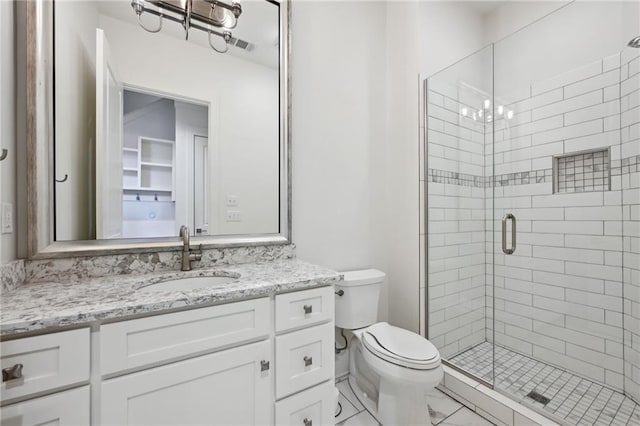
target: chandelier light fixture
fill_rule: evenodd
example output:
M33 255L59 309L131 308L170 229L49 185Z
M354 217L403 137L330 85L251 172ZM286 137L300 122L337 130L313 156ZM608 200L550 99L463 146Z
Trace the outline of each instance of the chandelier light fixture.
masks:
M218 53L224 53L228 51L228 44L232 37L231 30L237 26L238 20L242 12L242 8L238 0L227 2L216 0L132 0L131 5L137 16L139 25L145 30L152 33L158 33L162 28L164 19L181 24L185 31L185 41L189 36L189 30L192 28L208 33L209 46ZM159 17L158 23L155 28L150 28L143 24L141 18L144 12ZM224 48L218 49L212 41L212 36L217 36L225 42Z

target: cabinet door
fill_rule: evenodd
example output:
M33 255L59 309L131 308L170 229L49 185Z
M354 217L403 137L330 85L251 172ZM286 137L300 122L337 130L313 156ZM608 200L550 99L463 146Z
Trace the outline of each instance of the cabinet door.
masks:
M334 364L335 357L334 352L334 326L330 323L290 333L276 337L276 395L278 399L282 398L304 389L333 378L335 369Z
M187 360L105 381L102 386L101 418L103 426L164 425L266 425L272 423L272 390L271 369L262 370L263 361L270 361L271 346L269 340Z
M31 426L40 425L77 426L85 426L90 424L90 394L89 385L84 387L54 394L2 407L0 417L2 426Z
M0 346L0 365L1 369L10 368L22 364L22 377L4 381L0 387L0 399L3 404L10 403L15 400L48 391L88 382L90 373L90 333L88 328L23 338L3 342Z
M335 424L335 387L333 381L329 381L323 384L296 394L289 397L276 403L275 413L276 425L281 426L326 426Z

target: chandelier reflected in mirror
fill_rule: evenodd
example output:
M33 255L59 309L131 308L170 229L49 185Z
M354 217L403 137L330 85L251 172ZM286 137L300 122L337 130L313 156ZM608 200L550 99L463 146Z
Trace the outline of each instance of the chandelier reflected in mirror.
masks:
M148 32L155 33L161 31L164 20L180 23L185 31L185 40L188 40L190 28L193 28L208 33L209 46L218 53L224 53L228 51L228 44L232 37L231 30L237 26L238 20L242 12L242 8L238 0L227 2L216 0L132 0L131 5L137 16L139 25ZM142 23L141 17L145 12L158 17L158 25L154 28L150 28ZM224 42L224 48L217 48L212 39L212 35L221 38Z

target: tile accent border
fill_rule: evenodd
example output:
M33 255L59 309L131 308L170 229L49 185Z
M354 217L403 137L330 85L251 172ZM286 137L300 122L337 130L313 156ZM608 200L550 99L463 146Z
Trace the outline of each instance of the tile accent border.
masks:
M441 183L454 185L480 188L512 186L541 183L553 182L553 168L535 170L505 174L487 177L467 174L438 169L428 168L427 170L426 181L430 183ZM640 155L635 155L619 160L611 160L610 173L611 176L620 176L640 171ZM608 173L609 167L607 162L605 173L607 173L607 182L609 179ZM603 187L608 188L608 181ZM571 157L571 155L565 156L559 158ZM601 188L594 192L603 191ZM569 193L581 192L582 191L573 191ZM560 191L560 193L566 193L566 191Z

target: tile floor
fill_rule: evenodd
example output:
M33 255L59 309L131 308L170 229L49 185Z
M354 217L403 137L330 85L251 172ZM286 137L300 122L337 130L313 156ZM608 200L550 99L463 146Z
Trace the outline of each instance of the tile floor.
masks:
M445 426L490 426L493 424L486 420L445 394L436 389L429 393L429 408L431 416L432 425ZM371 414L366 411L364 406L357 399L347 380L344 379L337 382L336 385L340 392L339 401L342 408L340 415L336 417L336 425L341 426L379 426L379 424Z
M496 388L505 391L524 405L541 409L554 417L570 424L584 426L631 426L640 425L640 406L621 393L564 370L496 345L495 350L495 372ZM493 344L484 342L449 359L451 363L487 381L492 382ZM537 401L528 396L533 390L549 401L541 399Z

